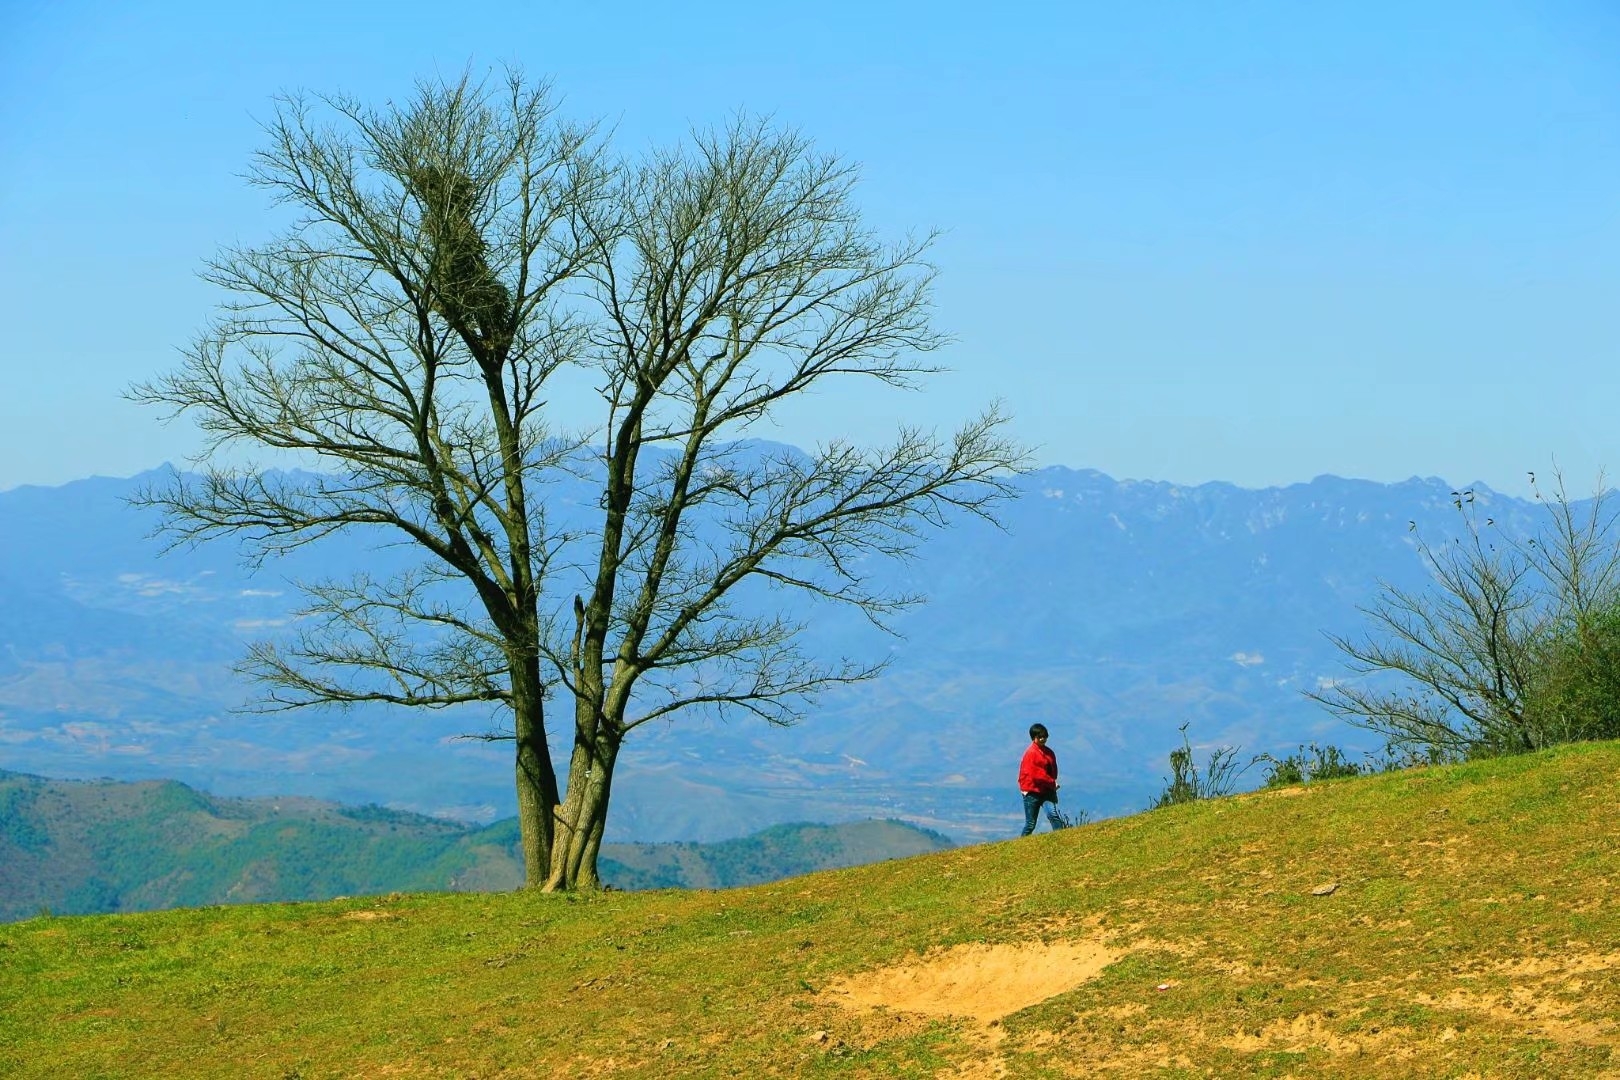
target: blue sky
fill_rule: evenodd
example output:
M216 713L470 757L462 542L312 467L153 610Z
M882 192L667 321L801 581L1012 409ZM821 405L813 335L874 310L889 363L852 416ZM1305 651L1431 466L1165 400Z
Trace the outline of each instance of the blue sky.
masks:
M0 3L0 487L132 473L195 450L192 433L121 399L127 384L168 368L218 299L194 274L220 243L257 241L270 230L271 212L240 177L278 90L346 91L376 101L407 94L414 78L511 62L553 80L570 116L607 119L625 150L666 142L744 109L771 114L863 167L862 206L885 232L940 227L938 321L957 341L942 357L953 370L918 395L809 399L761 435L804 444L836 434L882 441L898 418L946 429L1000 395L1041 462L1179 482L1291 483L1326 472L1388 481L1426 474L1522 492L1526 471L1558 463L1582 487L1600 466L1620 466L1620 9L1601 0L1398 4L1090 3L1041 5L465 4L452 19L443 4Z

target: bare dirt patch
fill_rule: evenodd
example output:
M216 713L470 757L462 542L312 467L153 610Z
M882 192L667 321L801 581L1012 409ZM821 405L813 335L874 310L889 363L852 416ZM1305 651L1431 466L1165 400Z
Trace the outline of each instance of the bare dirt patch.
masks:
M1474 1013L1560 1043L1620 1047L1620 1023L1603 1011L1603 1005L1588 1000L1592 989L1610 984L1615 969L1620 967L1620 952L1603 953L1571 949L1556 954L1508 959L1476 965L1476 969L1507 977L1512 983L1500 989L1473 990L1457 987L1443 995L1415 994L1412 999L1422 1005L1442 1007Z
M1495 970L1516 979L1541 979L1552 978L1565 979L1579 974L1609 971L1620 967L1620 952L1598 953L1571 949L1563 953L1550 956L1528 957L1501 961L1494 965Z
M1396 1033L1389 1030L1360 1036L1348 1036L1339 1033L1318 1014L1299 1014L1291 1019L1273 1021L1253 1031L1238 1031L1219 1041L1219 1045L1244 1053L1276 1049L1292 1050L1319 1049L1334 1055L1360 1054L1392 1039Z
M912 963L873 971L833 982L823 991L827 999L846 1008L865 1009L884 1008L927 1015L967 1017L985 1025L1072 989L1097 976L1125 951L1091 939L1044 944L1037 942L996 945L972 944L931 951Z

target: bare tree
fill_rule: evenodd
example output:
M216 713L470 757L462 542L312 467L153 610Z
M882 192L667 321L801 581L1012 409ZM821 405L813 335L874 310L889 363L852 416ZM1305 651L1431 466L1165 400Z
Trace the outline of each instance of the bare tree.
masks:
M835 439L805 454L737 442L784 400L843 375L910 387L931 370L917 358L942 344L930 322L925 240L885 246L863 227L852 200L853 171L796 136L747 119L639 163L611 159L590 130L556 120L546 91L511 73L497 89L470 81L422 84L408 104L372 109L344 97L283 100L250 177L301 214L289 232L260 248L224 251L205 275L237 296L170 375L135 388L134 397L195 418L211 440L202 477L146 493L181 542L234 534L264 558L346 529L368 529L420 546L422 566L396 578L308 582L304 630L290 641L255 644L243 667L266 684L269 709L374 702L421 708L486 703L507 716L515 744L519 816L529 885L560 889L594 885L617 755L626 734L651 720L702 706L788 724L827 687L872 677L874 665L812 657L776 589L858 609L879 624L915 599L874 587L874 559L906 555L922 533L959 511L988 517L1022 458L993 409L945 440L911 429L877 452ZM603 412L575 438L544 422L549 381L565 365L595 371ZM547 517L543 484L580 476L600 485L600 520L575 535ZM559 784L548 747L544 702L559 689L573 701L573 740L566 785ZM326 470L313 476L217 464L235 443L313 457ZM317 104L337 122L317 127Z
M1566 739L1575 728L1549 680L1549 672L1568 678L1574 665L1587 671L1585 687L1602 671L1581 659L1609 655L1610 643L1602 635L1620 606L1620 554L1601 478L1595 498L1583 505L1572 502L1559 476L1549 499L1536 492L1548 515L1537 537L1514 536L1480 509L1473 490L1452 493L1462 528L1449 542L1436 547L1417 537L1417 548L1434 577L1431 589L1410 592L1386 583L1372 606L1362 609L1370 625L1361 638L1329 636L1347 658L1354 678L1306 694L1343 718L1383 735L1394 748L1442 759L1531 750Z

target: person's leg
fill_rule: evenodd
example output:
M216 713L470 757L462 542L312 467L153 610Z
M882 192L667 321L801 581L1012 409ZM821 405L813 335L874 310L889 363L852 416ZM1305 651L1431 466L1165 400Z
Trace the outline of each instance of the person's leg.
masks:
M1039 795L1031 793L1024 793L1023 798L1025 817L1025 824L1020 836L1029 836L1035 829L1038 819L1039 808L1043 800Z
M1047 817L1052 829L1056 830L1063 827L1059 818L1058 805L1056 801L1051 801L1046 804L1046 811Z

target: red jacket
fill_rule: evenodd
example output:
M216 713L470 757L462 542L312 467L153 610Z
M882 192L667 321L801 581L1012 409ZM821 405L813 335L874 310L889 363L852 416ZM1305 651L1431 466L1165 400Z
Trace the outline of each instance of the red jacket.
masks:
M1051 749L1032 741L1022 759L1019 774L1019 787L1021 792L1037 794L1049 799L1055 799L1057 784L1057 764L1055 754Z

